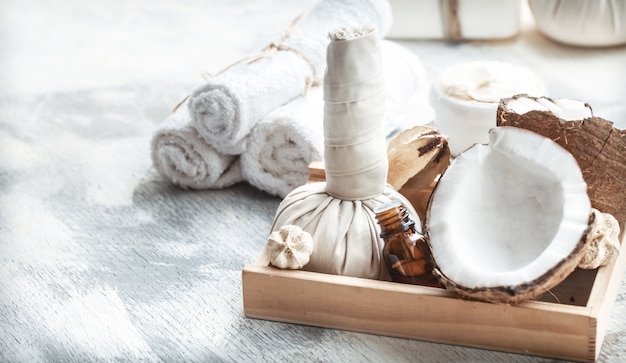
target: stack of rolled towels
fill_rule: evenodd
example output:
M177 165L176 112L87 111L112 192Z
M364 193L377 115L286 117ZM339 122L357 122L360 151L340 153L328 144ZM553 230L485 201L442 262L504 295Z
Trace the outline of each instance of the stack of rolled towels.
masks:
M206 81L203 85L192 92L184 104L180 105L155 131L151 142L152 160L157 171L173 183L185 188L202 189L222 188L244 181L270 194L283 197L297 187L305 183L308 177L308 165L313 161L323 159L323 124L324 104L320 85L325 70L328 35L334 29L347 26L372 25L383 38L392 24L391 7L387 0L320 0L315 6L289 26L279 40L270 44L258 54L242 59ZM410 99L424 88L423 69L419 58L403 46L384 39L381 44L383 64L388 95L385 128L389 135L403 126L404 120L398 113Z

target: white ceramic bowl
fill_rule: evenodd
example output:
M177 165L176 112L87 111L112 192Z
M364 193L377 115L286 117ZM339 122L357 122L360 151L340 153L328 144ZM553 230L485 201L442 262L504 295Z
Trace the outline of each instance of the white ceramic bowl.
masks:
M451 153L457 155L476 143L488 144L488 133L491 128L496 127L496 112L500 99L519 94L527 94L533 96L540 96L545 94L545 88L542 81L538 79L531 70L523 66L497 61L475 61L455 65L447 69L436 79L431 88L429 99L431 105L435 113L435 126L448 136Z

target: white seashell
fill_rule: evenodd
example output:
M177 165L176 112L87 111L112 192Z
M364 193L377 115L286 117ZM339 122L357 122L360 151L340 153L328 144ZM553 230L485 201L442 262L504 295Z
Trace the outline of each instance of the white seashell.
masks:
M595 220L589 233L590 240L580 261L578 267L585 269L595 269L608 264L617 258L619 254L620 244L619 238L620 228L618 222L611 214L603 213L595 209L592 210L595 215Z
M270 263L274 266L283 269L300 269L308 263L313 250L313 241L311 235L296 225L284 225L279 230L271 233L268 239L266 247Z

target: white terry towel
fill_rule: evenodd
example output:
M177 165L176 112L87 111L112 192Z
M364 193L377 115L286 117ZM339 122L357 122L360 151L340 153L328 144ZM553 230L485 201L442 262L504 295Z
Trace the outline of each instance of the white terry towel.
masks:
M312 161L323 160L324 143L323 128L324 105L321 87L315 87L308 94L270 112L259 124L254 127L249 137L247 150L240 156L244 179L253 186L270 194L284 197L295 188L306 183L308 176L308 166ZM387 112L385 116L385 133L390 136L396 130L409 126L411 120L406 120L402 111L408 102L413 101L421 93L421 97L426 97L428 86L425 79L423 66L419 58L407 48L388 40L382 40L381 45L383 67L388 97Z
M159 173L175 184L185 188L202 189L227 187L243 180L241 164L238 156L226 155L218 152L201 138L192 123L187 107L181 106L156 128L151 141L151 153L153 164Z
M312 160L322 160L324 146L323 129L323 111L324 105L321 87L315 87L305 96L301 96L283 106L279 107L272 111L258 124L254 128L248 139L248 148L241 156L241 162L244 178L251 185L270 194L282 197L286 196L292 190L306 182L308 175L308 166Z
M240 154L246 149L246 137L257 123L272 110L290 101L303 94L313 85L320 82L325 68L325 55L328 42L327 33L340 26L367 24L376 28L381 38L387 33L392 23L391 7L387 0L321 0L291 28L287 30L282 40L271 44L259 58L242 61L211 78L202 86L191 93L188 104L194 124L200 135L218 151L228 154Z

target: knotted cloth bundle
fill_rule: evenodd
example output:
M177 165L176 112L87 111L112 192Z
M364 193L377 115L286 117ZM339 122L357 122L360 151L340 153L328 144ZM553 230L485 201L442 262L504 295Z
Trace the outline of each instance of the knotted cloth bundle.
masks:
M258 57L254 57L249 61L239 62L208 80L204 85L193 91L188 100L188 105L193 123L201 136L219 152L232 155L241 154L246 148L246 137L257 123L272 110L290 101L306 92L309 87L320 81L320 75L324 67L324 60L327 32L340 26L361 23L371 24L380 30L380 35L384 36L390 27L392 20L391 9L387 0L321 0L286 33L279 41L272 44Z
M332 34L332 40L327 51L327 67L323 85L325 106L324 129L325 149L326 189L327 193L337 198L348 200L358 200L369 199L382 193L385 187L388 167L384 126L386 103L386 90L379 41L372 29L363 28L359 29L340 29Z
M389 280L389 274L382 259L383 240L379 236L380 232L373 209L394 199L399 199L406 205L412 218L419 222L419 217L406 199L386 183L387 169L386 144L383 123L386 105L385 100L386 95L381 58L380 41L375 30L368 27L358 28L341 28L331 33L331 39L327 52L327 69L324 80L324 133L325 151L324 160L327 167L327 181L307 184L297 188L286 196L278 207L272 228L273 232L287 225L297 225L312 236L314 246L309 263L303 269L318 272L366 278Z

